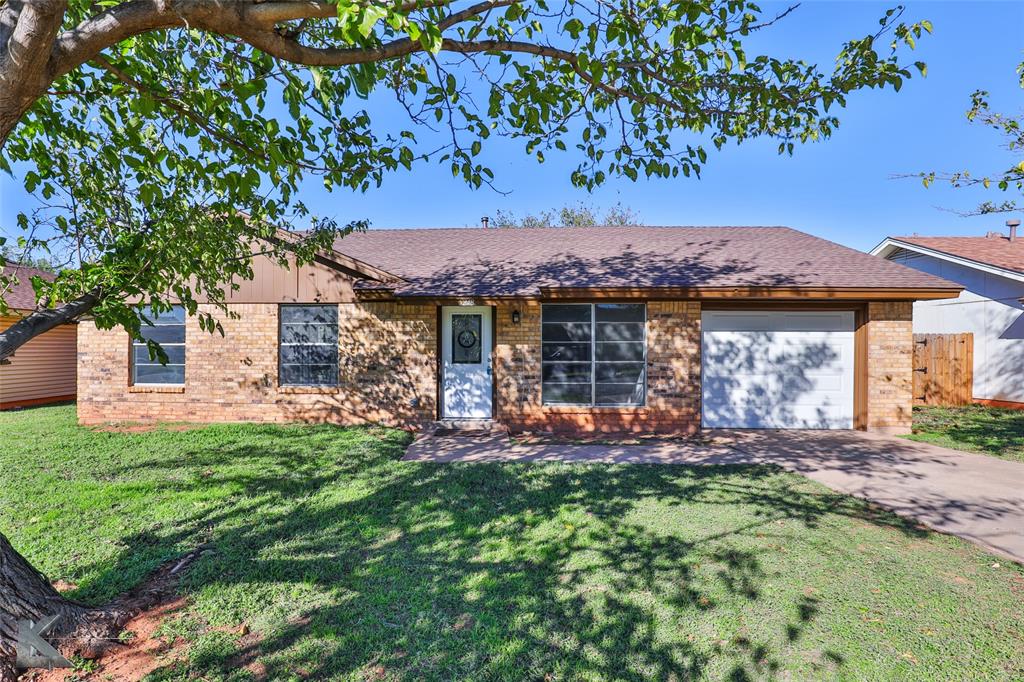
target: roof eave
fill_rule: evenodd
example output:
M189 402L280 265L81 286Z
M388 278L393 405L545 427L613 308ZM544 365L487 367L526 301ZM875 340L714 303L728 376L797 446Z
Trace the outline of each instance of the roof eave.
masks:
M1024 282L1024 273L1012 270L995 265L971 259L909 242L905 242L889 236L869 252L874 255L886 258L897 249L904 249L968 267L1018 281Z
M803 300L814 299L837 300L927 300L957 298L964 287L933 288L929 287L812 287L790 286L746 286L742 287L658 287L610 288L543 287L541 291L544 298L574 298L587 297L703 299Z
M715 287L540 287L535 294L456 294L448 292L420 292L404 294L391 288L356 290L359 300L374 301L392 300L450 302L455 304L496 302L514 300L621 299L668 300L691 299L699 300L742 299L765 301L777 300L794 301L814 300L851 301L893 301L949 299L958 297L964 287L930 288L887 287L805 287L793 286Z

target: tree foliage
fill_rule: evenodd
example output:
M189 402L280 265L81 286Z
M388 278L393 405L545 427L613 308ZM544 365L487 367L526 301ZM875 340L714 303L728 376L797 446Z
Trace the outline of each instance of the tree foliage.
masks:
M997 190L1012 195L1008 198L982 201L973 209L958 213L968 216L1020 211L1024 206L1020 195L1024 194L1024 115L1010 115L992 110L989 101L990 94L983 90L977 90L972 95L970 108L966 114L968 121L993 129L1003 139L1003 146L1011 155L1013 160L1009 166L1003 170L978 174L969 170L950 172L940 172L934 171L917 174L926 188L932 185L936 180L948 182L953 188L972 187ZM1017 66L1019 85L1024 89L1024 62Z
M611 178L697 176L712 149L764 136L776 140L780 153L792 153L795 143L826 139L839 123L836 112L857 89L900 86L912 73L901 52L931 27L926 22L902 23L902 8L884 14L876 31L842 44L833 69L748 50L749 37L781 19L744 0L573 1L552 5L545 0L420 0L405 3L227 0L113 0L100 4L78 0L8 0L0 6L0 90L1 167L22 169L25 188L39 198L38 210L20 218L21 248L49 248L73 265L38 293L51 305L95 293L97 302L86 306L102 327L121 325L135 334L140 320L129 302L142 299L164 307L173 296L195 311L198 299L221 303L231 279L248 275L244 252L274 234L278 227L314 223L320 249L341 226L312 217L298 194L302 181L317 176L328 189L370 190L394 172L435 161L475 188L493 182L484 149L495 136L510 138L537 161L562 151L579 160L570 181L591 190ZM392 96L407 112L406 123L387 127L372 116L369 96Z
M524 214L521 218L511 211L498 210L490 224L496 228L572 227L615 226L643 225L638 213L619 202L602 212L600 207L582 202L567 204L560 208Z

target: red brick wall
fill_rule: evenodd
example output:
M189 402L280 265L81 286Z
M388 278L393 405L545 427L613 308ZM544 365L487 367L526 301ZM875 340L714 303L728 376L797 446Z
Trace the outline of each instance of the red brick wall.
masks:
M890 433L910 433L912 419L913 353L912 302L872 302L868 304L867 327L867 426L869 430Z
M322 421L346 424L370 421L412 428L436 418L436 306L381 303L339 304L341 385L330 389L279 387L277 379L278 306L274 304L233 304L238 319L223 318L225 337L201 331L191 317L187 333L186 386L161 389L129 386L129 339L123 331L99 331L90 321L79 325L78 352L79 419L83 424L116 421ZM700 429L700 303L695 301L654 301L648 303L648 405L635 408L544 407L541 403L540 305L535 301L497 305L494 367L496 420L514 429L585 433L622 432L680 434ZM869 304L867 325L868 429L905 432L910 426L912 397L912 307L910 302ZM512 325L511 311L520 311L520 324Z
M188 319L185 387L133 387L129 385L129 338L122 330L100 331L89 320L80 324L78 340L79 421L87 424L111 421L320 421L346 424L372 422L399 426L414 425L434 418L436 397L436 308L432 305L402 305L391 303L339 304L340 387L334 388L282 387L278 385L278 306L274 304L242 304L230 306L239 316L234 320L215 312L225 329L225 337L200 330L194 317Z
M647 406L634 408L543 406L541 400L540 306L536 301L497 305L497 337L494 367L496 386L495 419L515 430L534 430L583 433L624 432L682 434L695 433L700 427L700 304L696 302L660 302L649 302L647 311L648 365ZM512 325L511 314L513 310L520 310L521 318L519 325Z

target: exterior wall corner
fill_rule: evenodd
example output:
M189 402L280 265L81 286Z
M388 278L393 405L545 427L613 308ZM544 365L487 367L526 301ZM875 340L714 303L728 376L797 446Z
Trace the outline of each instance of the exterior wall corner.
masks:
M866 321L867 329L867 415L866 430L892 435L910 433L912 424L913 392L913 303L909 301L891 302L869 302Z

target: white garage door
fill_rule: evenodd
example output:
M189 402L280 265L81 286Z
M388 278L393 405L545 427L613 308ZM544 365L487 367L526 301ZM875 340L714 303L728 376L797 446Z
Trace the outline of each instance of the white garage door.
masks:
M854 337L854 313L850 311L805 312L709 311L702 314L702 366L703 425L708 428L793 428L846 429L853 427Z

